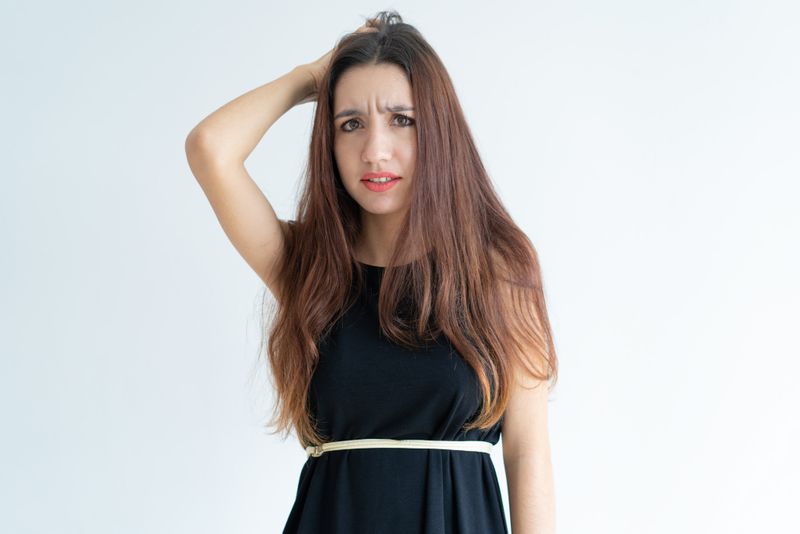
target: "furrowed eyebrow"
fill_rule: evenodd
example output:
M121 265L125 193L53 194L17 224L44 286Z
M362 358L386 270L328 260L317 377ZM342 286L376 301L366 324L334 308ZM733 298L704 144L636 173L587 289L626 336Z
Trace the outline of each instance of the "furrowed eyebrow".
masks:
M340 112L334 116L334 120L344 117L360 115L364 115L363 111L356 109L347 109ZM385 107L383 111L397 112L402 111L414 111L413 106L399 105Z

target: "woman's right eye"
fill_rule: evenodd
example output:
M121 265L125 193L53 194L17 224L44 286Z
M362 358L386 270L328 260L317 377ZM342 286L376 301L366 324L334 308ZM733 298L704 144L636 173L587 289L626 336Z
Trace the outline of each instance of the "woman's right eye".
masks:
M351 131L353 131L346 127L348 123L355 121L355 119L351 119L347 121L346 121L341 125L341 129L346 132Z

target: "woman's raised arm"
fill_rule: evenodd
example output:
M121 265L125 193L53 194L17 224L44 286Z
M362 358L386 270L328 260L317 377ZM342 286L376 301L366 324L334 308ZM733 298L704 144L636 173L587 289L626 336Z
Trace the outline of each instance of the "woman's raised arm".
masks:
M276 297L279 293L275 270L284 248L284 222L278 219L270 203L246 170L244 162L267 131L281 116L294 106L305 101L316 91L315 82L306 66L302 64L276 79L238 97L210 114L191 130L186 139L185 150L190 168L207 197L226 235L240 254Z

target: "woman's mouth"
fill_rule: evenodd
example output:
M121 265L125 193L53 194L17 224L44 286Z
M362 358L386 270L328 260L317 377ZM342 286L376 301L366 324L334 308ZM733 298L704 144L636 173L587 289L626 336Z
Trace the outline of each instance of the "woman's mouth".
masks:
M374 192L382 192L387 190L393 187L401 178L400 177L394 178L384 182L375 182L368 180L362 180L361 182L370 190Z

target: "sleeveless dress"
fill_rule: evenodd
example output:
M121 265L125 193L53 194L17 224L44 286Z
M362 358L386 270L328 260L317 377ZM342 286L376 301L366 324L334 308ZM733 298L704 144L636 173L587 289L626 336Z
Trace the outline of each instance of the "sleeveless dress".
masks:
M319 345L320 357L309 387L309 402L320 432L332 441L369 438L448 440L481 440L498 444L503 418L492 429L463 431L462 426L478 412L482 401L476 374L442 335L423 351L413 352L393 343L380 333L377 308L378 292L384 268L359 262L367 281L356 303L345 313ZM283 534L507 534L508 530L498 481L491 457L484 452L428 449L371 448L327 451L318 457L309 456L301 470L294 503L284 527Z

